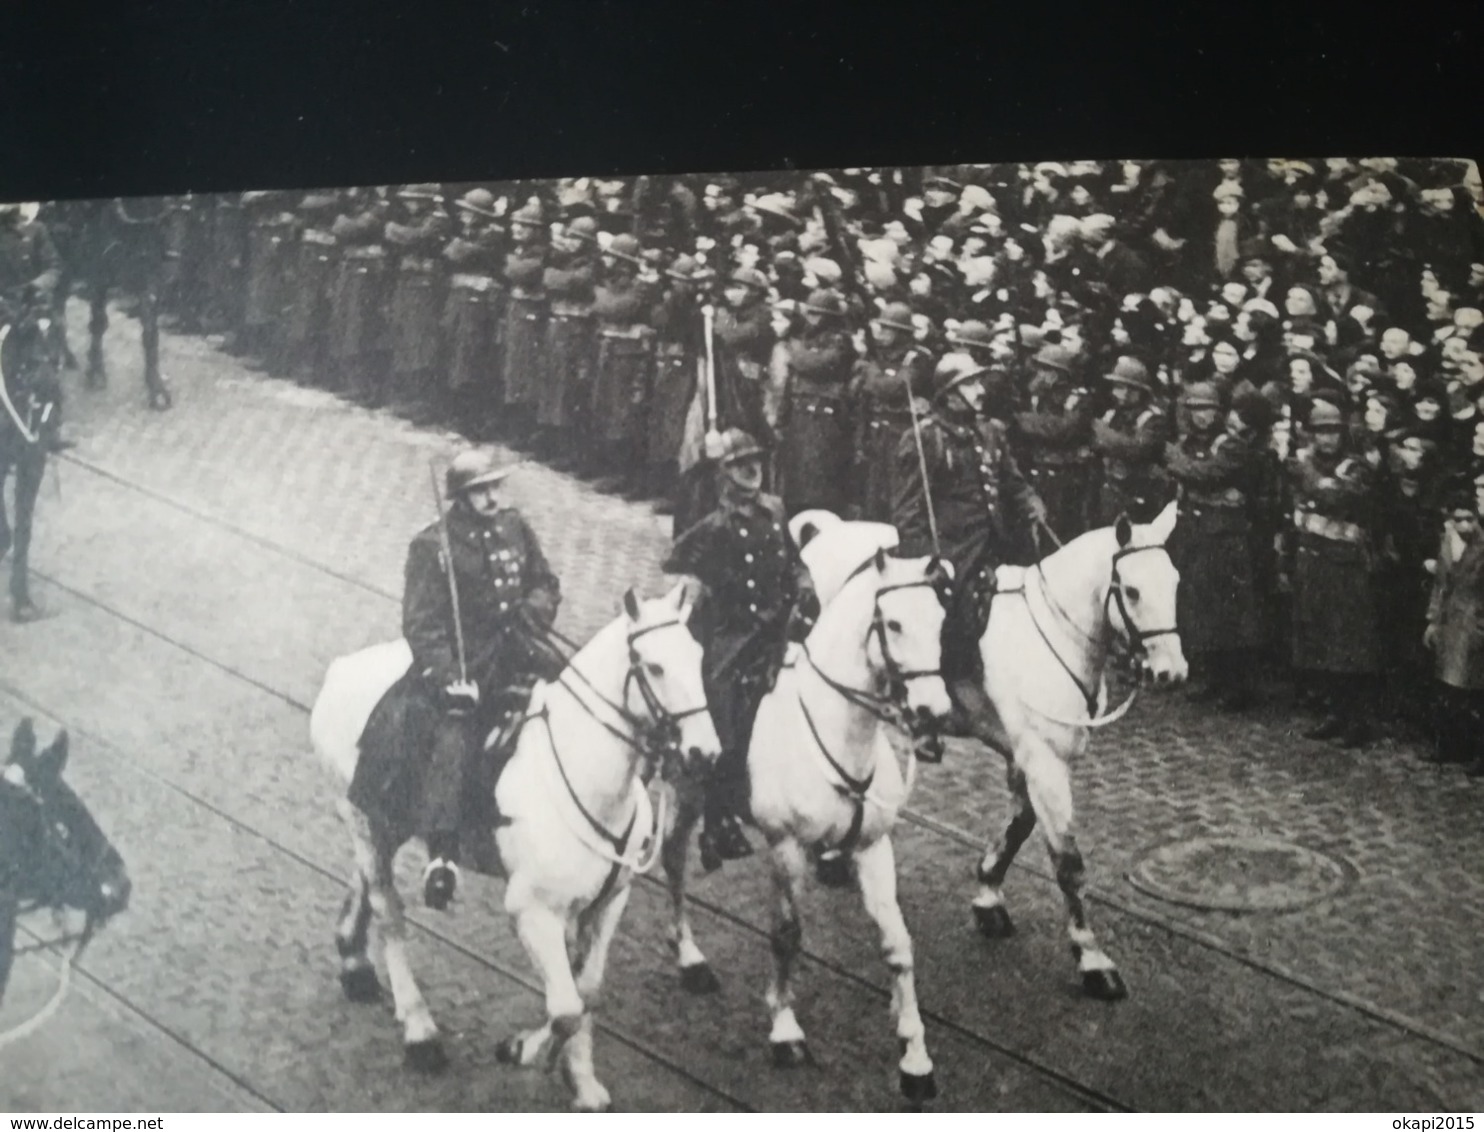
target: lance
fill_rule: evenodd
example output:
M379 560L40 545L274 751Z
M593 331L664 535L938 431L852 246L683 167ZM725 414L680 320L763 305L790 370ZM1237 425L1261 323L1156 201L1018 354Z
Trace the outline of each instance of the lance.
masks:
M717 431L718 414L714 351L713 325L714 309L708 302L702 308L705 351L705 364L704 369L706 396L708 433Z
M467 683L466 657L457 586L443 500L439 487L435 464L430 462L430 476L438 517L439 540L449 588L460 683Z
M941 549L932 496L930 479L921 432L921 428L911 376L911 364L919 352L915 347L904 357L901 368L906 388L914 442L917 454L927 516L935 556L941 557Z

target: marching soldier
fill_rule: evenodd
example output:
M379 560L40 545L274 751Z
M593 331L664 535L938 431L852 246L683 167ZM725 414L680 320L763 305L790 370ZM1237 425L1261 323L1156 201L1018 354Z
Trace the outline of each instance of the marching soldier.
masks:
M446 513L412 539L406 564L402 622L422 694L437 704L438 713L418 824L427 846L429 862L424 875L424 902L433 909L445 908L456 890L462 831L488 831L490 818L488 791L469 789L483 737L498 718L501 696L524 689L535 679L553 679L561 672L561 661L543 641L560 604L560 582L548 564L536 534L516 509L499 506L498 486L512 471L489 452L469 449L455 458L447 471L447 491L451 501ZM456 586L451 588L439 524L445 524ZM464 654L460 657L454 619L462 625Z
M1088 530L1088 514L1091 424L1093 417L1091 401L1073 377L1071 352L1059 344L1043 346L1033 358L1028 410L1015 415L1015 429L1029 478L1046 505L1048 524L1064 542Z
M719 506L678 538L663 568L666 573L690 576L701 585L692 625L704 649L703 674L708 703L722 741L722 754L707 781L700 846L702 866L709 871L753 852L741 824L748 811L747 753L756 712L763 696L772 687L788 641L802 639L819 612L810 577L788 533L782 500L761 491L765 452L753 437L733 427L713 438L712 460L719 470Z
M857 361L851 388L851 398L858 408L858 433L854 448L860 471L859 495L861 519L890 523L898 489L896 480L899 473L897 453L903 434L911 429L912 419L909 397L915 392L927 393L931 379L931 362L925 350L916 343L911 309L904 303L887 303L870 326L876 340L875 354Z
M533 419L540 391L546 385L548 372L545 348L548 302L544 284L546 262L549 254L541 206L537 199L533 198L510 215L510 227L513 246L505 258L504 275L508 290L503 349L504 405L507 436L525 432Z
M586 423L592 395L592 375L596 354L592 306L598 264L597 223L591 216L578 216L555 231L542 282L549 304L546 331L546 376L537 393L537 423L541 430L540 452L588 463L593 454L570 443L572 431Z
M303 382L318 385L331 385L325 330L331 316L331 298L339 262L337 240L329 231L340 204L340 195L333 191L308 193L300 203L298 211L303 226L299 236L291 299L284 335L286 362L289 373Z
M1122 513L1136 522L1146 522L1162 507L1166 484L1159 466L1172 433L1168 417L1155 401L1155 385L1144 363L1130 356L1120 356L1105 380L1111 385L1114 407L1092 423L1091 449L1101 457L1102 478L1098 500L1097 526L1111 526Z
M647 323L659 278L643 261L638 240L630 234L620 234L612 238L602 255L603 279L595 289L592 309L597 331L598 351L591 415L596 441L603 447L599 458L604 471L617 478L610 486L633 494L643 489L642 434L653 372L654 328Z
M504 289L501 274L505 261L505 228L501 225L496 199L490 190L478 186L463 194L454 204L460 231L447 242L442 254L452 273L442 322L448 341L447 389L457 405L458 420L469 433L483 435L492 431L502 397L502 326Z
M206 269L207 307L206 323L208 327L225 334L224 349L233 350L241 325L243 289L242 273L246 257L246 218L241 201L241 194L223 194L217 196L211 217L210 256Z
M771 413L765 402L765 412L776 421L781 438L777 456L783 497L790 516L810 508L823 508L844 516L852 501L850 479L855 433L849 383L856 356L844 326L846 301L837 291L819 289L801 306L802 328L776 346L770 366L773 398L783 403Z
M384 319L388 268L386 248L382 245L388 209L383 190L352 190L329 230L341 249L339 271L331 308L329 351L339 386L362 404L377 405L384 400L387 365Z
M1347 453L1345 412L1331 401L1316 398L1308 421L1313 445L1289 460L1288 473L1294 497L1291 567L1294 669L1314 679L1327 710L1324 719L1305 736L1316 739L1334 739L1347 748L1364 745L1371 738L1370 703L1374 690L1370 685L1382 666L1378 616L1375 472L1361 459Z
M437 400L447 391L437 379L441 342L440 323L445 301L446 265L440 255L450 234L449 219L444 211L442 193L438 185L423 184L406 186L396 194L403 214L385 225L385 242L395 259L388 310L388 330L391 350L392 398L403 406Z
M1020 527L1046 522L1046 507L1019 469L1006 438L1005 426L984 416L987 370L965 354L952 353L941 359L934 370L932 398L921 424L920 439L909 429L898 446L898 494L891 518L901 537L898 553L906 558L940 553L954 568L951 600L942 638L942 673L956 707L958 730L982 725L994 715L984 690L979 641L986 627L996 567L1008 561Z
M1183 647L1206 668L1206 685L1199 698L1219 700L1230 711L1244 711L1256 701L1253 687L1254 651L1262 645L1264 624L1257 587L1252 520L1261 478L1261 455L1255 442L1265 433L1271 406L1260 395L1248 394L1226 417L1224 429L1220 394L1212 383L1192 383L1181 394L1190 429L1179 443L1169 445L1165 465L1178 487L1179 517L1170 551L1181 576L1179 622Z

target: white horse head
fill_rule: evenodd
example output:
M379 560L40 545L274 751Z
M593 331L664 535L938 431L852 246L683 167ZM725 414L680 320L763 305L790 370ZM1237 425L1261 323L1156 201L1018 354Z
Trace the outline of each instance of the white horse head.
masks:
M721 754L721 745L707 703L702 678L702 648L688 627L693 605L682 582L663 598L641 602L631 588L624 596L624 623L631 673L625 684L625 707L636 716L658 725L672 724L678 731L678 750L690 769L697 762L711 763Z
M1114 528L1118 549L1115 553L1108 597L1110 622L1131 647L1141 654L1140 662L1146 674L1157 683L1180 683L1187 679L1189 671L1177 627L1176 602L1179 574L1165 548L1178 517L1174 500L1149 524L1135 524L1121 517Z
M940 592L953 573L950 565L932 557L909 559L892 558L881 546L842 575L828 573L825 592L821 593L822 614L807 643L818 661L835 672L864 665L866 677L884 697L918 718L946 716L952 707L941 672L941 635L945 612ZM836 562L825 563L829 571L839 570ZM859 524L878 529L881 524Z

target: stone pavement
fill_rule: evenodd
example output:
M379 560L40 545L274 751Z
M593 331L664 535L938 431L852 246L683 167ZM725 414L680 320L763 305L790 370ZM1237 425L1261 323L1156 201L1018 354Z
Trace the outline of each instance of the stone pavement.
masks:
M1293 738L1292 721L1276 711L1239 721L1205 714L1174 700L1148 698L1125 723L1098 738L1075 780L1099 923L1136 996L1114 1016L1062 997L1069 980L1057 899L1038 846L1028 845L1007 889L1023 934L999 949L978 943L964 930L975 849L942 837L945 827L981 841L1001 825L1002 767L966 745L920 776L914 806L938 831L908 827L899 836L905 905L918 937L925 1005L981 1033L1001 1024L1021 1049L1144 1107L1350 1107L1336 1097L1480 1107L1476 1057L1484 1036L1478 953L1484 788L1394 745L1349 754ZM244 756L245 735L262 726L264 701L214 694L193 727L129 712L201 681L190 665L159 652L159 633L285 700L307 702L332 655L394 634L405 539L431 516L427 461L448 454L456 441L250 372L203 341L165 336L165 369L176 381L177 409L159 416L142 408L132 324L114 320L115 385L103 396L73 395L69 411L79 434L78 467L63 465L61 498L45 493L35 562L72 592L44 590L66 618L27 630L25 672L70 720L75 711L138 757L223 790L215 758L225 749ZM626 583L657 594L669 523L643 506L604 497L570 478L534 465L512 479L510 494L534 521L566 585L562 628L582 637L613 615ZM1350 862L1355 882L1330 901L1282 914L1203 913L1149 898L1123 880L1151 848L1185 837L1247 833L1281 837ZM251 762L264 811L302 812L297 767L277 765L265 736ZM833 962L876 981L874 945L856 929L807 940ZM1181 1004L1189 1081L1172 1079L1169 1058L1124 1060L1117 1049L1153 1047ZM648 980L666 977L648 894L638 893L619 950L642 938ZM287 843L334 861L324 814L285 823ZM133 642L74 599L103 603L141 626ZM1321 990L1315 993L1224 957L1227 950ZM1254 1055L1264 1042L1283 1050L1326 1049L1323 1059ZM1412 1034L1335 1004L1350 999L1417 1031ZM42 631L71 644L53 658L34 651ZM954 993L978 978L996 985L994 1000ZM757 988L757 944L734 958ZM734 908L737 901L709 877L696 890ZM152 659L123 675L131 648L145 648ZM1017 1087L1001 1106L1040 1105ZM337 1107L325 1090L288 1097ZM719 923L701 944L720 953ZM254 1073L273 1077L282 1067L255 1062ZM77 689L92 687L94 702L76 704ZM74 660L92 639L100 655ZM875 1006L861 1030L880 1027ZM303 721L269 730L287 736ZM0 658L0 678L17 671ZM739 870L752 887L761 873Z

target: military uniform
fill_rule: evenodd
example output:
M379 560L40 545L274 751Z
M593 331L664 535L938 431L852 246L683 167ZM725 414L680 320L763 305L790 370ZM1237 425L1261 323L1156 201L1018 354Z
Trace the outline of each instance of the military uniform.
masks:
M849 383L856 357L848 337L839 324L845 308L839 295L814 293L808 306L823 311L828 319L777 344L772 363L772 379L783 395L778 428L781 435L777 456L781 493L790 514L817 507L844 515L854 498L850 477L856 431Z
M393 397L402 402L429 401L444 390L436 388L442 343L441 327L448 271L441 254L450 232L436 185L413 185L399 192L399 198L426 210L386 224L384 233L387 246L395 257L388 307L388 326Z
M596 268L596 244L584 236L586 245L575 252L552 248L543 274L543 288L548 301L545 346L546 373L537 393L537 423L544 429L559 434L585 423L592 396L592 378L596 357L595 331L592 314Z
M540 213L533 205L526 205L512 216L511 223L515 244L505 258L504 275L508 296L505 319L502 374L504 379L504 405L511 416L523 419L535 409L541 391L548 379L548 364L545 348L548 301L544 286L545 269L549 250L538 229Z
M386 202L374 193L347 200L345 211L337 215L329 231L341 248L339 271L333 297L329 330L329 353L341 386L365 403L375 404L384 399L387 370L387 342L385 319L388 278L387 252L382 242L386 221Z
M908 391L928 392L932 366L925 351L908 337L889 347L878 347L876 356L857 361L850 391L857 410L857 434L854 446L859 474L857 485L861 520L890 522L898 493L897 479L901 472L897 456L902 436L912 430L912 416ZM892 324L905 335L912 333L911 323Z
M595 289L592 310L597 336L597 357L591 409L595 438L608 447L609 464L627 464L631 470L638 471L635 448L640 448L645 414L653 376L655 330L647 321L654 298L653 284L639 274L642 265L637 242L632 236L616 236L603 254L614 263Z
M486 222L451 238L442 253L451 273L448 294L442 320L448 347L447 380L450 393L464 402L468 413L478 420L477 428L498 418L504 396L502 368L506 290L502 272L505 260L505 228L494 222L493 196L486 190L473 190L458 201L455 207L482 217Z
M1096 526L1110 526L1124 513L1137 522L1146 522L1160 509L1167 491L1167 480L1161 469L1165 446L1173 437L1168 415L1151 399L1152 387L1144 365L1131 358L1121 358L1108 380L1126 382L1145 391L1144 403L1119 405L1108 410L1101 416L1101 427L1094 425L1090 449L1100 457L1102 475L1097 494Z
M692 256L681 256L664 272L672 281L665 295L652 307L651 318L656 331L656 368L645 433L648 462L656 489L669 490L678 469L681 450L687 439L687 420L697 393L701 365L705 356L704 327L698 288L712 277Z
M981 664L977 645L986 625L988 598L993 589L995 569L1006 561L1020 524L1034 521L1042 505L1011 453L1003 424L939 405L923 417L921 440L941 554L954 568L952 594L942 633L944 679L977 683ZM897 493L892 520L900 534L899 554L908 557L935 554L917 445L910 431L899 440Z
M246 352L262 356L273 370L281 368L284 318L293 301L291 265L294 257L298 220L291 208L297 203L295 194L279 191L255 191L241 194L248 225L245 267L245 293L239 346Z
M1436 724L1437 758L1441 761L1469 761L1471 774L1484 774L1484 539L1476 527L1470 538L1462 538L1451 523L1446 524L1437 557L1435 579L1427 612L1428 636L1435 654L1435 674L1440 693Z
M301 225L298 235L291 299L284 328L284 344L287 366L293 376L310 384L329 386L335 383L331 372L326 331L331 319L333 288L339 268L338 240L329 232L341 199L335 192L317 192L305 195L298 208Z

